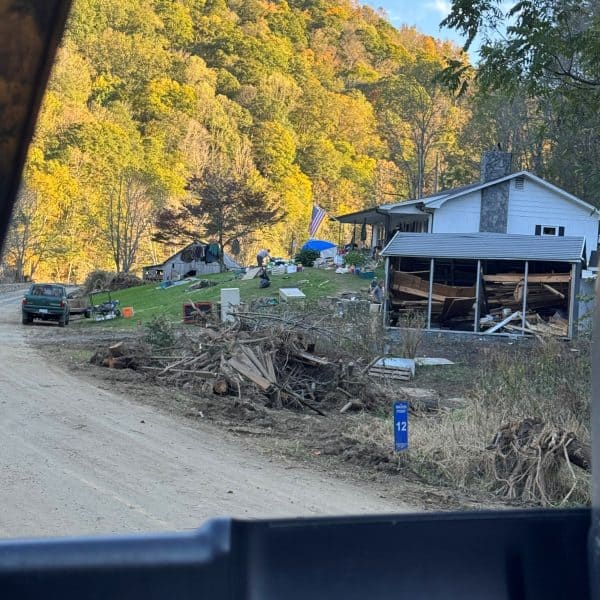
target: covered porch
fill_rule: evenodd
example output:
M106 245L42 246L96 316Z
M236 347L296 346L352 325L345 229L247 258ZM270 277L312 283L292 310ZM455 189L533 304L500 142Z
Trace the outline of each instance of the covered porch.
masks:
M334 220L340 224L340 237L362 241L362 247L381 251L386 244L390 241L396 232L427 233L431 231L431 216L423 207L423 202L411 201L405 203L380 206L335 217Z

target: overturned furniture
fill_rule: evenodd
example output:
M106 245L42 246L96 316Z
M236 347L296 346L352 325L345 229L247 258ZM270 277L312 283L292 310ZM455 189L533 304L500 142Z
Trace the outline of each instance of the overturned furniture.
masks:
M491 233L447 234L397 233L382 253L386 260L386 277L389 292L385 303L384 318L389 326L403 326L408 320L430 330L458 331L491 334L499 333L543 336L548 335L571 338L575 335L578 316L578 293L585 253L583 237L545 237Z

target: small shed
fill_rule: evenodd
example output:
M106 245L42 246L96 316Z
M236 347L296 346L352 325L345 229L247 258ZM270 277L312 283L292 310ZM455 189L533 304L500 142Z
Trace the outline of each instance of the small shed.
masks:
M578 294L585 254L585 239L581 237L550 237L489 233L458 234L444 233L397 233L381 253L385 258L387 293L384 308L384 320L389 327L402 326L406 315L420 315L422 326L429 330L473 332L479 334L544 332L571 338L575 335L578 316Z
M143 280L148 281L158 281L175 280L183 278L221 272L218 255L211 251L212 245L196 241L189 244L174 254L161 264L143 267ZM225 253L224 262L227 269L232 269L240 267Z

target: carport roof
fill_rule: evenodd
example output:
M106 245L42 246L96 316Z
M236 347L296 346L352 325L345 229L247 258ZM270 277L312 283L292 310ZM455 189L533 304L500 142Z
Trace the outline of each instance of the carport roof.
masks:
M408 233L398 232L383 250L381 254L387 256L469 259L546 261L576 263L583 259L585 241L583 237L564 237L534 236L492 233L453 234L449 233Z

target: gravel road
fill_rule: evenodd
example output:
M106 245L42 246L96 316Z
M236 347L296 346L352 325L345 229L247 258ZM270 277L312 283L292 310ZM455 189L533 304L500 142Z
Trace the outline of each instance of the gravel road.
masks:
M22 293L13 291L0 294L0 493L0 537L20 537L193 529L209 517L227 515L247 518L316 515L405 512L411 508L383 498L366 486L350 484L303 468L280 465L253 451L249 443L205 424L191 426L185 420L136 403L123 396L100 389L48 363L26 343L28 336L34 336L37 325L26 329L20 323L19 303Z

